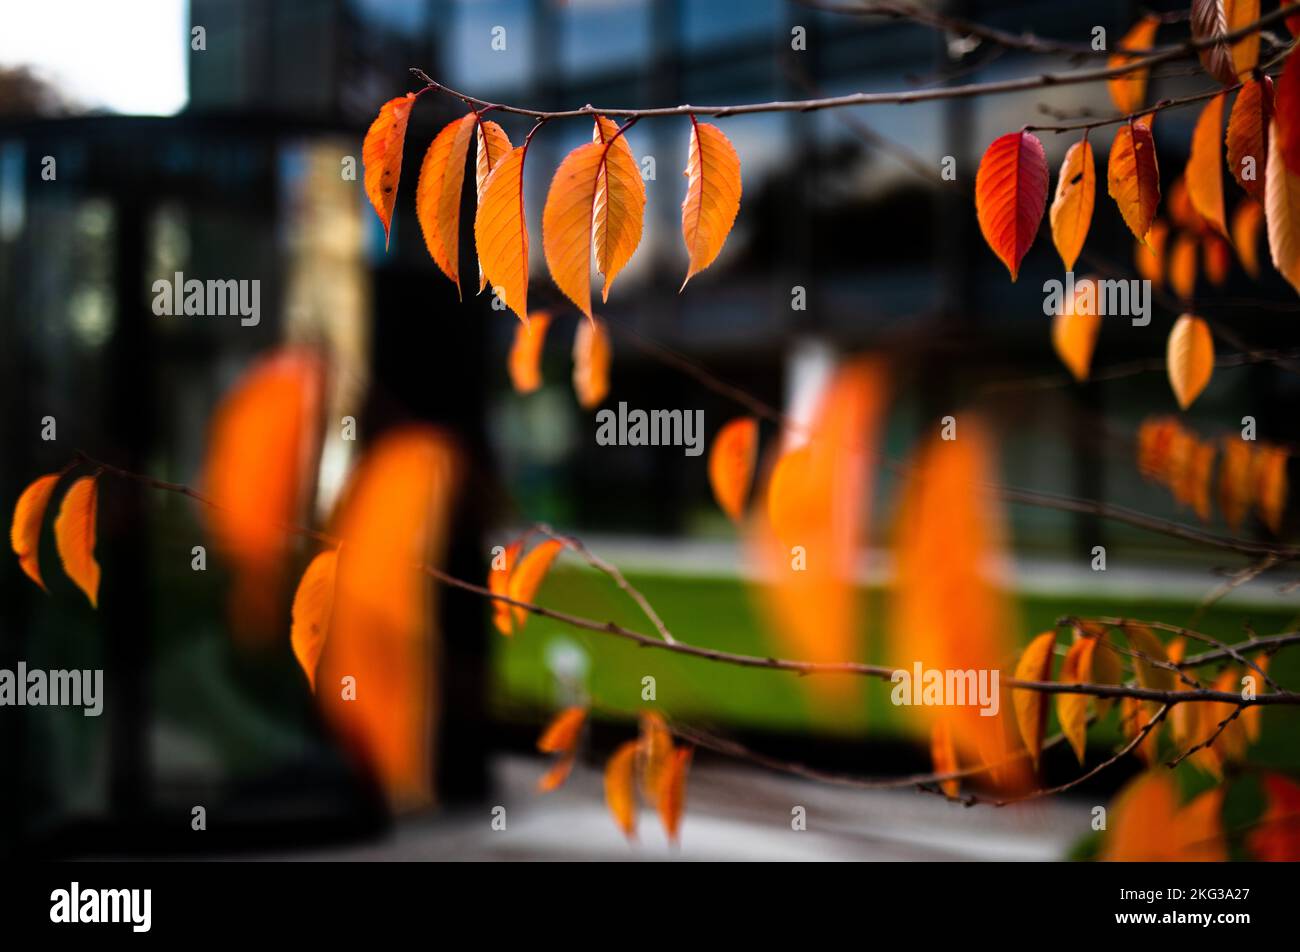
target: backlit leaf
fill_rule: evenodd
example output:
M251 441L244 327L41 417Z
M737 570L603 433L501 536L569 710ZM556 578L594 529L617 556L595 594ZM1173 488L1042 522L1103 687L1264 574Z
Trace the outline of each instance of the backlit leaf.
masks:
M1276 535L1280 535L1288 491L1288 477L1287 473L1288 455L1284 449L1263 443L1255 449L1252 470L1253 493L1259 518Z
M301 578L292 603L291 647L314 693L316 686L316 674L319 661L328 634L335 594L337 559L337 550L327 550L314 557Z
M1035 766L1037 765L1046 725L1047 711L1047 696L1037 691L1029 690L1015 690L1014 695L1015 712L1021 736ZM1048 631L1036 637L1023 652L1015 670L1015 679L1027 681L1050 681L1056 636L1054 631Z
M752 481L757 454L758 436L758 420L752 417L744 417L729 421L716 434L710 450L708 469L711 488L720 507L735 522L740 522Z
M1258 31L1253 31L1247 36L1232 43L1230 49L1233 68L1236 75L1243 78L1251 72L1259 62L1260 35ZM1260 0L1223 0L1225 15L1225 24L1227 33L1233 33L1260 19Z
M1273 127L1269 136L1276 137L1281 160L1293 175L1300 175L1300 58L1293 48L1287 57L1277 83L1273 113Z
M1141 241L1149 231L1160 197L1159 174L1153 137L1150 130L1141 124L1131 122L1119 127L1113 140L1108 163L1108 193L1115 200L1124 220L1134 235Z
M1040 140L1031 133L1022 131L1001 136L990 145L982 157L976 177L976 209L981 231L990 248L1008 268L1012 281L1016 280L1022 260L1035 239L1046 205L1049 175L1045 154Z
M1231 222L1231 230L1232 242L1243 267L1252 278L1258 278L1260 271L1258 252L1259 234L1264 221L1264 209L1260 202L1250 198L1245 198L1236 205Z
M1067 272L1072 270L1085 241L1091 222L1095 197L1095 162L1091 146L1086 137L1068 149L1061 166L1055 197L1050 210L1050 221L1053 240Z
M1202 235L1201 246L1204 272L1210 283L1216 287L1221 287L1226 283L1231 268L1232 252L1227 240L1216 233L1207 232Z
M1058 694L1056 700L1057 717L1063 732L1075 753L1080 765L1084 764L1086 745L1087 711L1090 697L1082 694ZM1088 682L1094 653L1097 649L1097 638L1081 637L1072 644L1062 664L1059 681L1063 684Z
M1072 301L1063 301L1061 310L1053 317L1052 342L1057 355L1078 381L1085 381L1088 377L1096 341L1101 325L1101 315L1097 313L1094 278L1085 278L1076 283L1076 292Z
M1234 531L1239 529L1252 504L1253 474L1253 453L1249 443L1237 437L1228 436L1223 439L1218 481L1218 503L1225 521Z
M1226 138L1227 163L1230 172L1241 187L1259 202L1264 200L1266 169L1269 152L1267 140L1271 120L1272 100L1272 81L1266 76L1262 82L1247 78L1238 92L1230 114Z
M671 732L663 716L656 711L642 711L639 716L640 728L640 747L639 752L643 797L651 804L657 803L662 778L675 751Z
M459 264L460 209L466 160L471 137L475 134L476 116L472 112L447 124L432 141L423 159L417 184L416 201L417 216L429 251L438 267L454 282L460 295Z
M46 587L41 576L39 562L39 542L45 512L52 493L59 479L59 474L50 474L37 478L25 488L16 503L11 528L11 545L18 558L21 569L45 591Z
M537 749L544 753L558 753L572 751L576 746L586 719L587 711L585 707L573 706L562 711L551 721L537 742Z
M564 546L558 539L546 539L537 545L522 558L511 574L508 584L507 593L512 599L522 602L532 602L535 594L557 556ZM525 608L511 605L514 621L514 632L522 629L530 613Z
M514 390L519 393L532 393L542 385L541 358L547 331L552 318L548 311L535 311L529 315L527 322L515 325L514 337L508 360L508 371Z
M1164 285L1165 253L1169 229L1167 224L1162 219L1154 219L1144 241L1138 240L1135 245L1135 266L1140 277L1151 282L1157 288Z
M1131 650L1138 654L1132 661L1140 686L1155 690L1169 691L1174 689L1175 675L1173 671L1161 664L1169 661L1164 645L1150 628L1143 625L1130 623L1123 627Z
M689 258L688 271L682 287L694 276L711 265L723 246L738 213L742 189L740 160L730 141L717 126L693 121L685 173L688 180L687 193L682 205L682 231Z
M1142 109L1145 105L1149 68L1142 68L1108 79L1107 85L1112 101L1121 114L1127 115ZM1148 15L1138 21L1118 43L1117 50L1135 49L1139 50L1150 49L1153 45L1160 22L1160 17ZM1116 52L1109 57L1107 66L1114 69L1139 57Z
M576 329L573 350L573 385L578 402L583 408L590 409L602 403L608 394L610 383L611 348L608 331L603 321L597 318L592 321L580 322Z
M100 581L100 567L95 558L97 502L97 476L78 478L65 493L54 525L56 546L66 574L87 596L92 606L96 608Z
M635 787L635 769L639 745L638 741L632 740L621 744L608 761L605 769L604 784L606 803L617 825L629 839L635 836L637 817L637 805Z
M508 596L510 579L522 553L524 541L518 540L504 547L500 556L494 556L489 571L489 590L495 594ZM494 625L502 635L512 635L514 627L511 606L500 600L492 599Z
M504 304L516 313L521 321L527 320L529 241L524 210L523 177L524 145L512 150L497 163L484 182L475 220L475 241L480 265L487 281Z
M1222 176L1223 129L1223 110L1226 94L1221 93L1209 101L1200 114L1193 133L1189 158L1184 175L1192 205L1203 219L1221 234L1226 234Z
M1265 206L1270 254L1275 267L1293 287L1300 291L1300 175L1290 170L1282 157L1277 119L1274 119L1269 138L1269 159L1265 171L1266 177ZM1300 62L1294 72L1300 75Z
M687 747L675 749L667 760L659 780L658 793L656 806L664 829L670 842L678 841L681 821L685 805L686 779L694 749Z
M1166 360L1169 379L1175 396L1181 409L1187 409L1208 384L1213 373L1215 357L1212 335L1205 321L1189 314L1184 314L1176 321L1168 339Z
M364 186L366 194L384 226L386 249L388 245L392 217L400 178L404 141L411 110L415 100L414 94L409 93L386 102L369 128L363 143Z
M1170 254L1168 280L1171 289L1183 302L1190 302L1194 293L1198 269L1198 252L1199 244L1196 234L1183 231L1177 234Z
M605 145L597 140L580 146L567 155L557 169L548 192L542 218L543 246L546 260L555 284L588 319L592 319L590 284L590 266L592 251L593 221L598 176L606 151Z
M593 237L597 268L605 276L601 300L606 302L613 280L631 259L641 239L646 199L645 184L626 135L620 135L617 124L602 116L597 116L593 134L594 140L608 144L604 165L598 175L594 212L594 230Z
M490 120L482 120L477 127L476 138L476 186L477 202L482 203L486 182L489 175L503 157L511 152L513 147L507 134L500 125ZM482 293L488 282L480 263L479 270L480 280L479 289Z

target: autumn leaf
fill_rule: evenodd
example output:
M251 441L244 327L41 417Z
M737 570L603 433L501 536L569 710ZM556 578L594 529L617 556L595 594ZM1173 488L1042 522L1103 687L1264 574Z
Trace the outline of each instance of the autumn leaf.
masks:
M1193 437L1184 442L1182 454L1172 486L1175 498L1181 504L1191 506L1201 520L1208 523L1210 517L1210 482L1213 472L1216 449L1213 444L1203 443Z
M364 186L366 194L384 226L386 249L389 241L391 223L401 171L404 141L411 110L416 99L412 92L385 102L369 129L363 143Z
M1165 251L1169 230L1168 226L1163 220L1155 219L1152 223L1144 241L1138 240L1135 245L1135 267L1140 277L1151 282L1157 289L1164 284L1164 267Z
M1190 18L1192 38L1197 41L1207 41L1226 35L1227 30L1224 0L1192 0ZM1224 42L1215 42L1198 50L1198 56L1205 70L1213 77L1226 86L1236 84L1236 72L1233 66L1233 58Z
M1095 294L1096 284L1093 278L1084 278L1076 284L1073 301L1063 301L1061 310L1054 316L1052 328L1052 343L1057 354L1076 380L1081 382L1087 380L1097 337L1101 326L1101 315L1097 313Z
M1300 785L1294 780L1280 774L1270 772L1263 775L1261 779L1266 805L1265 811L1247 837L1247 846L1255 859L1267 862L1300 862Z
M674 842L678 841L681 819L684 811L685 801L686 779L693 753L693 747L676 748L667 760L658 783L658 793L656 805L662 824L669 841Z
M1135 698L1126 697L1121 699L1120 723L1126 740L1132 742L1151 721L1157 708L1153 702L1145 702ZM1134 750L1135 755L1148 765L1154 764L1158 753L1158 742L1154 728L1143 739Z
M1287 464L1288 458L1286 451L1279 447L1263 444L1256 448L1252 468L1253 495L1260 518L1274 535L1280 535L1288 490Z
M629 839L635 836L637 817L637 805L635 787L635 769L639 746L638 740L630 740L621 744L607 762L604 777L604 784L606 803L616 823Z
M1141 110L1145 104L1149 68L1142 68L1107 79L1107 85L1112 101L1120 113L1127 115ZM1161 20L1158 16L1148 15L1138 21L1118 43L1117 50L1143 50L1152 48ZM1108 68L1115 69L1140 57L1116 52L1108 58Z
M1294 47L1287 57L1276 87L1276 96L1272 113L1274 127L1269 136L1276 138L1282 161L1290 173L1300 176L1300 60Z
M334 600L338 552L329 549L315 556L304 572L294 596L291 613L291 644L295 655L309 682L311 689L315 692L317 667L327 637Z
M509 154L513 147L507 134L499 124L490 120L481 120L478 125L476 135L476 188L477 202L481 204L487 179L491 172L505 155ZM487 279L480 263L479 270L479 291L486 289Z
M474 227L477 253L484 276L502 302L517 314L521 321L527 321L529 242L524 210L523 167L526 146L521 146L512 150L493 167L483 185Z
M1269 249L1275 268L1300 292L1300 176L1288 168L1282 157L1277 119L1272 124L1268 142L1269 158L1265 171L1266 179L1265 204ZM1300 73L1300 64L1294 72Z
M683 289L692 277L710 266L721 250L738 214L742 188L740 160L734 148L721 129L713 125L697 123L693 115L686 174L688 180L687 193L682 205L682 233L688 253L688 271L682 285Z
M1028 132L1022 131L1001 136L990 145L982 157L976 177L976 211L981 230L988 245L1008 269L1013 283L1017 278L1021 262L1034 241L1045 210L1049 176L1045 153L1039 138Z
M523 540L517 540L503 548L500 556L494 556L490 567L488 580L490 593L508 596L509 582L523 549ZM513 618L510 605L498 599L492 599L494 625L500 633L507 636L513 633ZM501 564L496 564L499 557Z
M1251 79L1245 80L1235 99L1229 118L1226 140L1227 161L1229 170L1241 187L1255 199L1263 202L1269 149L1267 141L1272 111L1272 80L1265 76L1262 82Z
M1205 321L1189 314L1183 314L1176 322L1168 338L1166 361L1170 383L1180 408L1186 410L1208 384L1213 373L1215 357L1212 335Z
M544 793L553 791L563 784L571 771L576 755L577 746L587 714L586 707L574 706L559 713L548 726L537 742L537 749L544 753L555 753L561 755L539 781L539 791Z
M640 730L640 746L639 751L642 794L649 804L657 803L661 780L675 749L671 733L663 716L656 711L642 711L639 716Z
M1046 724L1047 711L1046 696L1038 691L1028 690L1018 690L1013 693L1015 712L1021 736L1036 769L1041 750ZM1038 635L1023 652L1015 670L1015 679L1025 681L1050 681L1056 634L1053 630Z
M589 320L593 319L591 307L590 280L593 228L593 210L595 205L598 175L607 150L603 142L595 141L579 146L567 155L557 169L551 184L544 208L542 221L544 254L555 284Z
M1220 816L1224 792L1222 788L1211 789L1180 808L1178 802L1176 785L1171 772L1144 772L1122 791L1111 808L1109 832L1100 858L1106 861L1226 861L1227 855Z
M1231 267L1232 253L1227 240L1212 232L1207 232L1202 235L1201 246L1204 273L1212 285L1220 288L1226 283Z
M1218 503L1226 524L1235 531L1240 527L1252 504L1253 474L1253 455L1249 443L1237 437L1225 437L1222 442L1222 455L1219 468L1218 487Z
M1198 269L1198 253L1199 243L1196 235L1189 232L1180 232L1176 237L1170 254L1168 279L1171 290L1184 302L1190 302L1194 293Z
M1138 123L1128 122L1117 130L1111 149L1108 164L1108 193L1115 200L1124 220L1134 235L1141 241L1148 233L1160 198L1159 175L1154 143L1150 129Z
M456 286L460 296L459 263L460 208L466 160L470 141L475 132L477 118L473 112L447 124L432 141L423 159L417 184L416 201L417 215L429 252L438 266Z
M508 582L507 593L510 598L520 602L532 602L535 594L557 556L564 546L562 542L556 539L546 539L535 547L522 558L511 574ZM523 628L530 613L520 606L511 606L514 622L513 631L517 632Z
M540 363L546 335L552 316L548 311L535 311L528 316L527 322L515 325L514 338L508 358L508 370L513 389L520 394L530 393L539 389L542 383Z
M579 404L586 409L590 409L602 403L608 394L611 357L609 334L604 322L598 318L591 321L578 323L573 348L573 385Z
M11 545L18 558L20 567L38 586L47 591L41 575L39 563L39 541L45 512L50 498L59 478L59 474L49 474L36 479L25 488L16 503L11 528Z
M1080 766L1085 762L1088 696L1081 694L1059 694L1056 699L1057 717L1063 732L1075 753ZM1092 659L1097 647L1097 638L1081 637L1072 644L1062 664L1059 680L1062 684L1087 683L1090 679Z
M1081 141L1072 145L1067 151L1060 169L1055 197L1050 209L1049 217L1054 243L1062 259L1066 271L1072 271L1087 235L1091 221L1095 197L1095 162L1091 146L1086 136Z
M959 767L950 725L946 719L941 718L932 723L930 745L933 772L938 775L958 773ZM939 781L940 788L948 798L956 798L960 789L960 781L957 777Z
M614 279L630 260L639 244L642 235L646 195L645 184L627 138L614 122L602 116L597 116L593 133L594 141L606 143L608 147L603 165L598 173L594 212L593 237L597 267L604 277L601 301L606 301Z
M1169 691L1174 690L1175 680L1174 672L1164 665L1169 661L1164 645L1149 627L1134 623L1123 625L1123 630L1129 642L1129 646L1136 654L1133 660L1134 669L1140 685L1145 688L1154 690Z
M1232 43L1230 52L1234 71L1238 77L1244 78L1257 66L1259 57L1260 35L1258 31L1253 31L1247 36ZM1234 33L1259 19L1260 11L1260 0L1224 0L1226 33Z
M78 478L64 495L54 526L56 546L66 574L87 596L92 606L96 608L100 581L100 567L94 556L96 542L97 476Z
M1290 15L1285 18L1286 26L1293 36L1300 36L1300 15ZM1285 7L1300 3L1300 0L1281 0L1280 7Z
M742 417L730 421L718 431L711 446L708 464L709 479L714 496L720 507L735 522L740 522L752 480L757 455L758 433L758 420L753 417Z
M1223 121L1223 110L1226 94L1221 93L1209 101L1200 114L1193 133L1190 154L1184 175L1192 205L1203 220L1220 233L1226 235L1222 177Z
M1232 242L1243 267L1252 278L1258 279L1260 271L1258 252L1258 240L1261 227L1264 222L1264 206L1249 197L1239 202L1234 210L1231 223Z

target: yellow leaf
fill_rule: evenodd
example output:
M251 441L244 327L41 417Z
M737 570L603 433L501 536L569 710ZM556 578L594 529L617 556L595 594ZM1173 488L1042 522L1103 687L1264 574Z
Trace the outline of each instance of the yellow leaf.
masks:
M1142 109L1144 105L1148 80L1149 68L1142 68L1107 80L1107 87L1113 102L1120 113L1127 115ZM1118 50L1135 49L1139 50L1151 48L1161 21L1158 16L1148 15L1139 20L1119 42ZM1117 52L1108 57L1108 68L1121 66L1140 57Z
M1016 716L1022 738L1036 768L1041 750L1047 715L1046 696L1038 691L1021 689L1015 691L1013 696ZM1053 630L1038 635L1024 651L1015 670L1015 679L1027 681L1050 681L1056 634Z
M579 404L587 410L600 404L608 394L611 357L611 349L608 331L603 321L597 318L592 321L580 322L576 330L573 348L573 385Z
M475 240L480 265L488 282L505 305L515 312L521 321L527 321L529 242L524 211L523 177L524 145L514 149L501 159L492 170L484 183L475 220Z
M1095 201L1095 162L1091 146L1086 137L1070 147L1066 153L1059 174L1057 188L1049 214L1053 239L1066 271L1072 271L1089 229Z
M635 836L637 817L637 805L635 793L635 768L639 745L638 741L632 740L620 745L608 761L605 769L604 784L606 803L616 823L629 839Z
M367 132L363 144L364 185L366 194L384 226L386 249L388 245L392 217L401 171L404 140L411 110L415 100L414 94L408 93L384 104Z
M306 675L313 692L315 691L317 666L328 634L334 599L337 562L337 550L327 550L314 557L301 578L292 603L291 643L295 656Z
M558 714L547 727L537 742L537 749L544 753L558 753L570 751L576 747L587 714L586 707L574 706L566 709Z
M696 274L708 267L716 258L732 228L739 209L742 189L740 160L734 148L721 129L711 124L697 123L693 117L686 174L688 181L687 193L682 206L682 231L689 258L688 272L681 288Z
M1170 383L1180 408L1185 410L1207 386L1213 373L1215 357L1212 335L1205 321L1189 314L1183 314L1176 322L1169 336L1167 348L1167 366Z
M1209 101L1200 114L1193 133L1189 158L1184 174L1190 200L1197 213L1220 234L1226 235L1222 177L1223 127L1223 111L1226 94L1221 93Z
M482 120L478 125L476 136L476 191L478 204L482 202L485 184L490 173L500 160L513 149L511 141L500 125L490 120ZM480 278L479 291L483 291L487 283L487 279L480 264L479 270Z
M662 824L670 842L677 842L685 801L686 777L694 749L687 747L675 749L667 760L658 784L657 807Z
M516 325L513 342L508 359L508 371L514 390L519 393L530 393L539 389L542 383L540 363L546 335L551 319L550 312L536 311L529 315L527 322Z
M544 206L542 224L544 254L555 284L589 320L593 320L590 290L590 264L592 252L593 213L595 205L598 173L607 147L598 141L579 146L566 156L556 171Z
M646 199L645 185L626 135L619 135L617 124L602 116L597 116L594 131L594 140L608 145L604 163L598 175L594 212L594 243L597 267L604 277L601 301L607 301L612 281L630 260L641 240Z
M752 417L742 417L730 421L718 431L711 446L708 464L709 479L714 496L720 507L735 522L740 522L753 476L757 452L758 434L758 420Z
M54 525L56 544L64 569L69 577L87 596L92 606L96 608L100 578L100 568L94 556L96 540L97 476L77 479L65 494Z
M522 602L531 602L537 590L563 546L561 542L555 539L546 539L524 556L511 574L508 584L508 594L512 599ZM523 607L511 606L513 614L515 631L521 630L526 622L529 614Z
M11 545L18 558L21 569L44 590L47 590L40 573L39 558L39 540L45 512L50 498L59 478L59 474L48 474L35 480L24 489L16 504L11 529Z
M432 141L424 157L419 174L416 197L417 216L429 251L438 267L455 283L460 296L459 263L460 208L466 160L470 140L475 131L476 115L471 113L447 124Z

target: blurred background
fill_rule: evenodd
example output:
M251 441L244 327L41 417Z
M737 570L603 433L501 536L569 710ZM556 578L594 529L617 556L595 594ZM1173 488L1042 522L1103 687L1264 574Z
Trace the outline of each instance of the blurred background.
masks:
M164 480L194 481L214 406L255 356L288 342L313 342L331 357L330 413L357 417L359 442L326 439L318 475L317 515L327 514L358 452L401 421L430 420L455 433L473 472L458 506L448 570L481 581L491 545L537 519L571 532L625 571L684 640L759 655L778 650L749 594L733 528L710 497L705 461L674 449L597 446L593 416L573 399L570 350L577 318L552 285L534 240L533 302L555 309L538 393L514 394L504 368L516 320L479 295L461 302L430 259L413 211L416 169L431 136L464 109L452 97L425 94L413 113L390 247L358 181L362 135L384 101L418 87L408 66L478 98L536 108L734 103L995 80L1073 64L1066 58L1027 57L922 27L775 0L52 0L2 0L0 57L0 497L11 502L36 475L61 470L78 451ZM492 632L483 600L452 591L441 602L439 809L394 823L371 781L342 755L321 723L287 641L275 651L239 652L228 629L224 566L193 573L189 553L205 531L188 500L109 480L100 509L101 610L93 613L64 578L45 596L11 562L0 574L0 666L103 667L110 700L99 719L61 708L0 708L0 829L5 850L50 855L223 854L481 857L661 855L661 838L630 854L601 806L600 756L631 733L644 675L656 676L664 710L773 754L874 775L926 770L929 757L875 683L833 713L812 702L798 679L641 651L538 619L510 642ZM1115 502L1165 518L1196 519L1136 473L1134 436L1142 418L1177 409L1161 371L1075 386L1052 352L1041 284L1062 275L1051 241L1041 234L1014 286L980 238L971 199L977 160L993 137L1026 124L1112 112L1103 86L1085 85L987 98L718 119L741 156L745 190L737 224L718 262L678 295L686 264L679 231L688 122L643 120L627 138L649 176L645 237L601 313L613 336L610 406L703 409L707 436L745 410L706 382L725 381L798 418L841 356L869 350L886 356L893 379L883 449L901 459L942 414L975 408L992 423L1007 484ZM1087 833L1086 810L1127 776L1118 770L1074 801L1000 813L983 823L936 798L830 791L700 755L685 831L684 855L743 858L1063 858ZM1187 620L1234 560L1084 514L1021 506L1009 509L1022 640L1069 612ZM1288 444L1300 439L1295 368L1259 361L1221 371L1184 422L1204 437L1235 431L1252 414L1263 438ZM1085 43L1099 24L1116 40L1151 3L954 2L925 5L1003 28ZM1199 290L1197 312L1226 324L1251 350L1290 347L1295 296L1272 270L1253 283L1235 262L1226 286ZM176 272L261 281L261 322L154 315L151 284ZM579 774L549 799L534 795L536 733L577 687L600 701ZM634 604L587 567L561 561L538 596L544 604L641 628ZM1271 576L1237 591L1202 622L1207 632L1282 631L1297 609ZM1163 298L1147 329L1106 321L1093 367L1161 360L1176 306ZM530 146L526 190L533 230L554 168L591 130L580 121L548 124ZM1099 194L1086 269L1133 277L1133 241L1111 202ZM860 580L875 633L896 485L882 473ZM1184 165L1195 110L1168 110L1155 124L1166 190ZM1181 63L1153 79L1149 101L1199 91L1205 83ZM805 842L788 838L790 803L815 803L823 822ZM487 809L509 804L520 837L492 839ZM1043 135L1053 173L1074 136ZM1266 730L1261 756L1287 762L1288 750ZM189 831L193 804L207 804L209 831ZM1063 780L1074 770L1068 751L1045 764ZM1107 546L1108 572L1089 570L1094 545ZM517 144L529 121L497 115ZM956 182L939 179L942 157L955 158ZM40 439L44 416L57 419L57 441Z

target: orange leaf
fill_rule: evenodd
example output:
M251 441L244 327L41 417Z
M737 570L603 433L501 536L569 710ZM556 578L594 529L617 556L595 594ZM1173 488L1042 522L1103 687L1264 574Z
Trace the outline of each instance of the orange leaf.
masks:
M523 549L523 540L517 540L504 548L500 556L494 556L490 567L488 581L490 591L495 594L508 595L509 581ZM494 615L494 623L500 634L509 635L513 633L513 619L510 605L495 598L492 602Z
M1096 283L1089 277L1076 283L1074 299L1070 301L1063 301L1061 311L1054 316L1052 328L1052 342L1058 356L1078 382L1085 381L1088 377L1096 341L1101 325L1101 315L1096 313L1095 294Z
M1246 79L1238 93L1230 114L1226 138L1227 161L1230 172L1242 188L1257 200L1263 201L1269 149L1267 139L1271 117L1272 81L1266 76L1262 83L1252 79Z
M384 226L386 249L388 245L391 223L401 171L404 141L410 114L415 98L413 92L386 102L369 128L363 143L364 186L366 194Z
M1195 210L1207 223L1221 234L1226 234L1222 176L1223 127L1223 110L1226 94L1221 93L1209 101L1200 114L1193 133L1189 158L1184 175L1187 184L1189 197Z
M1095 162L1091 146L1086 137L1072 145L1065 154L1059 174L1057 188L1049 216L1053 239L1066 271L1072 271L1089 229L1095 201Z
M603 402L608 393L611 357L609 334L603 321L597 318L588 322L580 322L576 330L573 348L573 383L576 396L580 405L589 410Z
M1251 853L1258 860L1269 862L1300 862L1300 784L1278 773L1266 773L1261 779L1267 807L1265 811L1247 837L1247 843Z
M530 393L539 389L542 383L540 364L546 334L552 317L548 311L536 311L528 316L528 321L515 326L514 338L508 359L508 371L514 390L519 393Z
M527 320L529 241L524 211L523 168L525 145L512 150L497 163L484 182L475 220L475 241L480 264L487 282L492 285L497 296L523 321Z
M1063 732L1074 751L1080 765L1084 764L1086 747L1087 709L1090 696L1079 694L1059 694L1057 698L1057 716ZM1063 684L1087 682L1097 643L1096 638L1082 637L1072 644L1063 662L1059 680Z
M1107 87L1113 102L1120 113L1127 115L1140 110L1144 107L1149 72L1149 68L1142 68L1107 80ZM1148 49L1152 47L1161 19L1152 14L1140 19L1118 43L1118 50L1139 49ZM1108 68L1117 68L1139 57L1117 52L1108 57Z
M559 753L572 751L577 745L583 725L586 719L587 711L585 707L573 706L562 711L551 721L537 742L537 749L544 753Z
M597 268L605 276L601 300L606 302L614 279L630 260L641 240L646 199L645 184L625 133L620 135L617 124L602 116L597 116L593 141L609 143L603 165L598 174L594 211L594 243Z
M1186 410L1208 384L1213 373L1215 357L1212 335L1205 321L1188 313L1180 316L1170 334L1167 347L1167 366L1170 383L1180 408Z
M1251 507L1253 482L1252 478L1253 454L1249 443L1237 437L1224 437L1222 445L1223 450L1218 479L1218 502L1225 521L1235 532L1239 527Z
M1227 280L1231 267L1232 254L1227 240L1212 232L1208 232L1203 235L1201 244L1204 270L1209 282L1216 287L1222 287Z
M1269 135L1276 138L1282 161L1293 175L1300 175L1300 59L1293 50L1288 55L1276 88L1276 97L1272 114L1275 130Z
M510 577L508 584L508 594L512 599L522 602L531 602L537 590L555 559L563 547L563 543L555 539L545 539L520 560ZM514 620L514 632L522 629L530 614L525 609L517 606L511 606Z
M1122 698L1121 703L1121 725L1126 739L1132 741L1151 720L1156 709L1154 702L1146 702L1133 698ZM1134 750L1135 755L1150 766L1155 762L1158 751L1157 732L1153 729Z
M11 545L18 558L21 569L44 590L47 590L41 576L39 562L39 541L45 512L50 498L59 478L59 474L50 474L37 478L25 488L16 503L11 529Z
M1156 662L1164 663L1169 661L1165 647L1152 630L1143 625L1129 623L1122 627L1131 649L1139 655L1132 660L1139 685L1148 689L1167 691L1173 690L1175 685L1175 676L1173 671Z
M728 422L716 434L710 452L708 467L709 477L714 496L722 510L735 522L740 522L753 476L757 452L758 434L758 420L752 417L742 417Z
M95 559L97 498L97 476L76 479L64 496L54 526L56 545L65 571L71 580L87 595L92 607L96 607L100 580L100 567Z
M1049 177L1045 154L1040 140L1032 134L1022 131L1001 136L990 145L982 157L976 179L976 210L982 233L989 246L1008 268L1012 281L1016 280L1021 262L1035 239L1045 208Z
M634 837L637 823L637 805L635 793L635 768L639 745L638 741L632 740L621 744L607 762L604 777L606 803L616 823L628 838Z
M685 801L686 777L694 749L687 747L675 749L666 762L658 785L657 807L662 824L670 842L677 842Z
M931 730L931 752L933 773L940 775L956 773L959 769L951 728L948 720L940 718L935 721ZM960 780L956 778L939 781L939 786L946 796L953 799L959 794Z
M317 666L327 637L334 600L338 554L336 550L327 550L314 557L301 578L292 603L291 643L295 656L306 675L313 692L315 691Z
M459 263L460 208L466 160L471 136L475 133L476 115L470 113L447 124L432 141L423 159L417 184L416 203L417 215L428 249L436 264L456 285L460 296Z
M1258 279L1260 270L1258 254L1258 240L1261 227L1264 221L1264 208L1258 201L1248 198L1239 202L1234 211L1231 224L1232 241L1242 265L1252 278Z
M597 141L579 146L567 155L558 167L551 184L543 212L542 226L544 254L554 282L588 319L592 320L590 285L590 264L592 251L593 221L598 176L606 151L606 145Z
M1243 78L1251 72L1259 62L1260 33L1256 31L1231 44L1231 55L1234 72L1239 77ZM1260 0L1223 0L1225 15L1225 25L1228 33L1233 33L1258 20L1260 15Z
M657 803L661 779L674 753L674 747L672 735L662 715L654 711L643 711L640 716L640 747L642 786L642 792L649 803Z
M1288 459L1286 450L1265 444L1258 447L1255 452L1252 470L1253 488L1257 511L1261 519L1275 535L1280 535L1283 515L1285 511L1288 491L1287 465Z
M732 228L739 209L742 187L740 160L733 146L723 132L714 125L696 122L693 116L687 165L685 171L688 181L687 193L682 205L682 233L688 253L688 271L681 288L694 276L711 265L716 258Z
M542 793L549 793L560 787L567 779L572 770L576 757L570 753L557 759L539 780L537 789Z
M1014 692L1014 705L1021 736L1036 768L1045 731L1047 712L1046 696L1038 691L1021 689ZM1056 635L1054 631L1048 631L1036 637L1023 652L1015 670L1015 679L1027 681L1050 681Z
M1197 274L1198 258L1198 242L1195 234L1188 232L1179 232L1174 242L1169 261L1169 286L1185 302L1190 302L1194 293Z
M1194 40L1201 41L1222 37L1227 31L1224 0L1192 0L1190 16L1191 33ZM1236 73L1231 55L1225 43L1215 42L1198 50L1198 56L1205 70L1224 85L1233 85L1236 81Z
M1165 771L1143 773L1122 791L1111 808L1110 829L1101 858L1107 861L1225 861L1227 857L1220 816L1224 792L1222 788L1211 789L1180 809L1177 800L1176 786L1172 773Z
M504 156L508 154L513 148L509 137L500 125L490 120L482 120L478 125L476 136L476 187L477 201L481 204L487 179L490 173ZM487 284L487 279L480 264L479 270L480 278L479 291L483 291Z
M1119 127L1112 144L1108 164L1108 193L1115 201L1126 223L1137 238L1143 239L1150 228L1160 196L1159 175L1154 143L1150 129L1143 125L1131 122Z
M1274 119L1268 141L1269 159L1265 171L1266 180L1265 205L1270 252L1275 268L1300 292L1300 176L1288 168L1282 157L1277 119ZM1295 71L1300 74L1300 63Z
M1135 247L1135 266L1141 278L1151 281L1154 286L1161 287L1164 282L1164 260L1166 243L1169 231L1167 223L1157 218L1152 223L1144 241L1137 241Z

